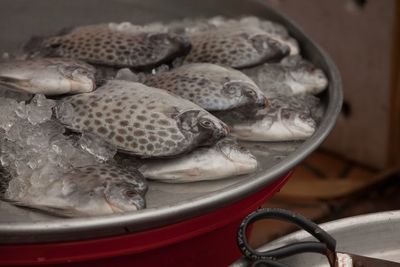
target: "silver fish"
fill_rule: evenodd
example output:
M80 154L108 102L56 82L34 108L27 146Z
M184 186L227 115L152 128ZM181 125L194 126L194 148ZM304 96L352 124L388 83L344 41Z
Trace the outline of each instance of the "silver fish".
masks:
M191 46L190 43L185 36L171 33L159 27L152 27L138 26L128 23L110 24L102 24L77 27L52 37L39 37L31 39L25 46L25 50L31 56L55 56L80 59L90 63L118 67L143 68L149 68L172 60L177 57L186 55L189 51Z
M96 87L95 78L96 69L88 64L77 60L57 58L50 58L48 59L18 60L11 60L0 62L0 84L6 87L9 87L17 91L35 94L56 95L65 94L84 93L93 91Z
M90 216L111 214L139 210L145 208L145 200L144 196L147 190L147 184L140 172L130 169L125 169L108 164L98 165L80 167L53 179L51 183L42 187L41 190L31 190L24 196L20 199L7 199L7 194L3 200L7 201L19 206L31 208L48 212L55 215L70 217Z
M257 141L281 141L304 140L311 136L315 132L317 125L312 113L318 108L319 99L311 95L299 96L286 96L282 95L269 99L270 106L266 109L258 111L254 118L250 119L234 112L219 117L230 126L232 130L232 135L240 140Z
M193 182L207 180L215 180L254 172L257 168L258 164L257 160L247 149L239 145L233 138L225 138L218 141L213 147L205 147L199 148L192 152L186 155L171 159L155 160L146 161L138 170L147 178L164 182L173 183L180 183Z
M218 64L228 66L235 68L243 68L250 67L267 62L279 60L289 53L289 47L277 41L264 31L258 28L245 26L239 27L228 25L224 25L220 26L210 25L206 30L202 29L198 30L189 30L187 33L192 44L192 49L189 54L185 59L186 62L205 62Z
M117 147L121 151L143 157L171 156L186 152L199 145L211 144L228 134L228 127L218 119L200 107L189 101L173 95L167 91L146 86L139 83L118 80L114 80L107 83L92 93L64 97L56 109L56 115L59 120L68 127L77 131L88 131L98 135Z
M167 90L173 93L191 101L205 109L210 111L227 110L249 105L253 106L264 107L267 105L267 100L256 84L252 80L242 73L236 70L208 63L194 63L185 65L171 70L162 72L154 75L147 75L144 83L150 86Z
M291 56L282 60L281 63L266 64L243 70L242 71L252 79L259 87L267 97L272 97L276 95L296 95L309 93L314 95L323 91L328 86L328 80L323 71L317 68L299 56Z

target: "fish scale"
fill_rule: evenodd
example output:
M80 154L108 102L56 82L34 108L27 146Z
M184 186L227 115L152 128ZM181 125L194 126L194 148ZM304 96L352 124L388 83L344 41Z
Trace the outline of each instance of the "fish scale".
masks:
M257 84L264 94L270 97L277 95L299 95L308 93L316 95L320 93L327 88L328 80L326 76L322 70L314 66L309 62L298 55L294 56L290 56L285 58L279 63L270 64L266 63L259 66L241 70L247 75Z
M272 38L263 30L248 26L239 27L227 26L215 27L210 26L207 30L189 30L188 35L192 44L192 49L189 54L184 60L189 63L196 62L206 62L224 65L239 69L253 66L261 64L267 61L274 61L283 57L289 53L289 47L284 44L278 42Z
M304 140L311 136L315 132L317 125L316 121L320 118L322 110L320 108L319 99L311 95L305 95L296 96L278 95L269 99L270 106L266 109L260 110L250 119L246 117L238 112L233 112L225 114L217 114L220 118L231 126L233 136L240 140L255 141L281 141Z
M247 105L252 105L262 107L266 106L267 100L256 84L248 77L242 73L236 70L212 64L204 63L186 64L173 70L163 72L153 75L146 75L144 83L150 86L167 90L193 102L207 110L214 111L232 109Z
M257 168L258 164L257 160L248 150L237 143L234 139L228 137L218 141L214 146L210 147L199 148L192 152L180 157L169 159L163 159L147 160L138 170L147 178L159 181L171 183L179 183L194 182L206 180L215 180L254 172Z
M144 196L147 191L147 184L143 176L136 169L128 168L130 169L123 168L110 164L104 164L100 165L92 165L76 168L57 177L51 177L53 178L49 184L43 185L47 190L32 188L20 199L10 199L5 196L4 200L19 206L41 210L56 215L67 217L74 217L100 215L118 213L126 211L135 211L145 208L145 201Z
M103 138L115 146L121 151L143 157L173 156L187 151L197 146L212 143L226 135L228 131L225 124L203 109L189 101L173 95L166 91L146 86L142 84L126 81L115 80L109 81L95 92L66 97L61 100L56 110L56 116L66 126L76 131L86 131L91 132Z
M61 35L41 38L41 37L33 39L25 45L25 50L32 56L55 56L80 59L95 64L106 65L116 67L149 68L169 61L177 57L186 55L190 49L190 44L185 36L171 33L155 29L149 29L128 23L114 24L113 23L77 27L65 32Z

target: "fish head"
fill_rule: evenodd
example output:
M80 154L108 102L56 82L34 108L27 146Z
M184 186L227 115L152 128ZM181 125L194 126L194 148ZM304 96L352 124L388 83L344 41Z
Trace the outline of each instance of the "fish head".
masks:
M201 114L203 115L199 116L198 122L198 126L199 132L206 136L210 137L209 138L208 140L213 143L213 142L222 138L228 135L230 130L228 126L223 122L217 118L210 114Z
M228 137L223 139L219 141L216 145L223 155L228 159L235 164L236 167L240 170L253 170L257 167L258 163L255 157L248 149L243 146L239 144L233 139Z
M58 68L59 72L63 77L65 79L69 81L70 85L70 92L90 92L94 90L96 86L95 75L96 71L94 67L86 64L72 64L70 65L59 65Z
M293 69L288 72L290 82L292 85L294 91L296 88L295 84L298 84L300 86L306 87L309 93L317 94L327 87L328 83L327 77L325 75L322 70L309 65L305 65L298 68Z
M266 61L272 62L273 61L278 61L290 53L290 49L285 43L281 42L267 34L258 34L248 37L254 48L258 53L263 60L263 62Z
M264 108L268 105L268 100L259 88L253 83L248 81L242 80L232 80L227 82L223 85L222 94L227 97L230 98L240 99L243 105L248 105L252 106L256 105L257 107Z
M309 136L313 134L316 128L316 123L312 118L309 112L301 112L301 111L289 108L281 108L279 116L283 125L291 132L295 135L302 136Z
M188 54L191 48L191 44L188 38L184 35L172 33L164 33L146 33L142 42L143 46L141 47L142 53L144 57L140 60L154 62L157 64L161 63L166 62L180 56L184 56ZM137 55L136 54L133 60L137 60Z
M104 193L106 201L110 207L114 212L114 213L118 213L126 211L132 211L138 210L143 208L145 204L143 197L139 194L136 189L131 183L122 181L122 182L110 184L107 188Z
M216 142L214 141L221 139L229 134L229 128L226 124L209 113L204 111L196 110L189 110L179 115L179 120L180 127L183 131L190 132L195 135L199 142L205 142L205 144L211 144Z

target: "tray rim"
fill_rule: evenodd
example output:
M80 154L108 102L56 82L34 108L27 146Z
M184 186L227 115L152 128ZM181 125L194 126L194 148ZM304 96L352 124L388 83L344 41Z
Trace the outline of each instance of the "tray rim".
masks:
M327 53L308 37L298 26L285 16L274 10L261 0L248 1L264 7L269 19L284 24L296 39L302 39L313 53L318 54L326 68L325 71L329 78L330 82L327 92L328 104L325 111L324 117L314 135L301 144L297 149L284 159L263 173L259 173L249 182L232 185L227 187L222 190L175 205L166 207L145 209L141 211L110 216L99 216L87 218L65 219L58 219L45 222L30 222L0 223L0 244L30 243L51 242L71 240L79 240L117 235L152 229L174 223L201 215L242 199L263 187L277 180L296 166L322 143L331 131L340 112L343 97L340 74L335 65ZM84 238L79 234L86 233ZM105 230L100 235L99 230Z

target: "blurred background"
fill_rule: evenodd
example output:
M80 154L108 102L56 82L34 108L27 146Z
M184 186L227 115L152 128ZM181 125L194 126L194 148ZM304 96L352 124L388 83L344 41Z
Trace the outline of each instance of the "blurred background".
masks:
M296 211L318 222L323 222L355 215L400 208L400 178L398 170L400 163L400 84L399 80L400 68L400 2L395 0L380 1L376 0L351 0L329 1L307 0L262 0L277 10L286 15L299 25L307 35L328 52L338 67L342 77L344 96L344 101L341 115L336 124L335 128L321 148L305 160L296 170L294 175L278 194L264 206L268 207L280 207ZM278 222L265 221L256 224L252 242L255 247L296 229L289 225Z

